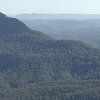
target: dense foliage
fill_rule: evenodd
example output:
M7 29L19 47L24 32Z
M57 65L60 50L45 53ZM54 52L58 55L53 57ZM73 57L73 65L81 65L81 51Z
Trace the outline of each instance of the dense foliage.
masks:
M72 40L55 40L45 35L40 32L30 30L25 28L22 32L20 31L14 33L2 33L2 31L4 32L4 29L0 28L0 100L100 100L100 50L96 49L94 49L88 46L81 42ZM20 30L20 25L23 25L20 21L16 24L19 24L15 27ZM10 18L6 20L13 19L11 18ZM3 17L6 19L6 16ZM24 25L23 23L24 27L27 27ZM5 26L7 27L6 23Z

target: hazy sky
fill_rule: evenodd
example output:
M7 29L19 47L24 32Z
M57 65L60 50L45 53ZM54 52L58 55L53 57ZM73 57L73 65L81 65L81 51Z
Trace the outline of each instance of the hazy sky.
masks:
M41 13L99 13L100 15L100 0L0 0L0 11L7 14L11 14L26 13L38 13L36 12Z

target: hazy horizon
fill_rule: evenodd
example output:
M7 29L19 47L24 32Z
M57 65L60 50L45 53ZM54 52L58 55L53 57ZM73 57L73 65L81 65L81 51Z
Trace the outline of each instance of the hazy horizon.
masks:
M15 15L15 14L30 13L28 14L35 13L48 13L52 14L53 12L53 14L58 13L73 14L100 14L100 5L99 7L100 1L98 0L83 0L85 1L81 0L56 0L52 1L54 0L16 0L18 1L10 0L11 1L7 0L2 0L4 1L0 1L0 5L1 9L0 12L7 14L11 14Z

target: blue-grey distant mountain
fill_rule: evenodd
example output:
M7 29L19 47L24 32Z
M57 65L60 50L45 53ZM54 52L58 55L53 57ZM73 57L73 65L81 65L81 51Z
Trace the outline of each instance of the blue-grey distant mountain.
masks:
M23 22L29 27L34 30L35 29L42 32L47 34L52 37L58 39L71 39L80 40L94 47L100 48L100 44L99 46L100 42L100 19L91 19L81 20L69 19L71 20L65 19L51 19L53 20L49 19L45 20L41 19L42 20L20 20Z
M80 40L86 43L91 46L98 48L100 48L100 37L99 39L100 35L100 14L42 14L35 13L31 14L20 14L16 16L15 17L19 19L31 28L31 29L40 31L47 34L52 37L58 39L71 39Z
M24 19L24 20L28 19L26 20L39 19L77 19L81 20L86 19L100 19L100 14L40 14L42 13L38 14L40 13L34 13L30 14L24 13L26 14L20 14L13 17L15 17L19 19Z

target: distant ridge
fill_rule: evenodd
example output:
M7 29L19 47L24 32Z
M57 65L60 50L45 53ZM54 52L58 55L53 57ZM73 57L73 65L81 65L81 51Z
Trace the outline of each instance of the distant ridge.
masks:
M47 14L35 13L29 14L25 13L23 14L19 14L13 17L20 19L26 19L24 20L28 19L26 20L39 19L76 19L80 20L84 19L82 20L87 19L100 19L100 14Z

